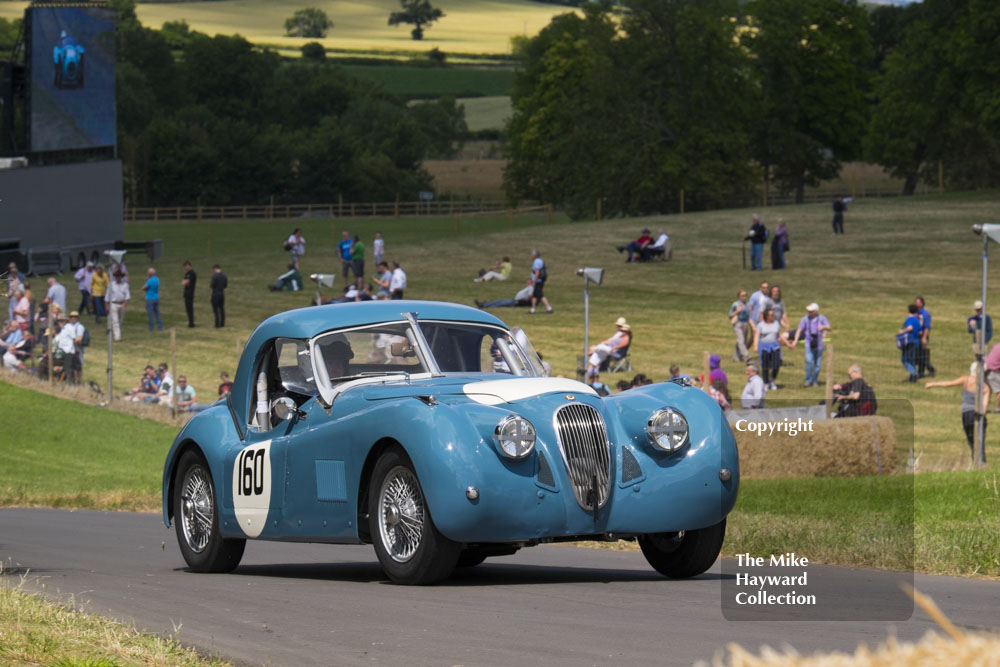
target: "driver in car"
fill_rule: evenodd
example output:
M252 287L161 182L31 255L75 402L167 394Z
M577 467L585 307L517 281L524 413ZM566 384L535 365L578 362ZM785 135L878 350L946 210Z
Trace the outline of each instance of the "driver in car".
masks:
M322 353L329 377L332 381L336 379L347 375L350 360L354 358L354 353L347 341L337 340L327 345L323 345Z

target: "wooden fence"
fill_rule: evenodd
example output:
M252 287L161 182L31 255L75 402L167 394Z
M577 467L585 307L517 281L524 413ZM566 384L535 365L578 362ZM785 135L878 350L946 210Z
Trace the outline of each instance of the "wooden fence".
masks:
M510 203L502 200L441 200L439 201L379 202L358 203L341 202L329 204L277 204L229 206L127 207L125 211L125 222L155 222L213 220L255 220L324 217L341 217L354 218L365 217L462 216L487 213L508 213L511 209ZM523 212L523 207L515 210Z

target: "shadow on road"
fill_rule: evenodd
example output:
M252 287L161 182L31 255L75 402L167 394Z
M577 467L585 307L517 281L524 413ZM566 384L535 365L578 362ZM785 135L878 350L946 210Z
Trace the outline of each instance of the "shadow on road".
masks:
M733 576L710 572L688 580L669 580L653 570L645 571L628 569L624 570L536 565L486 563L476 567L458 568L447 580L440 582L438 586L459 587L510 585L533 585L579 583L646 582L667 582L675 586L690 582L716 581L733 578ZM335 581L372 582L389 583L377 562L301 563L256 565L241 565L231 574L241 576L285 578ZM185 571L184 567L175 571Z

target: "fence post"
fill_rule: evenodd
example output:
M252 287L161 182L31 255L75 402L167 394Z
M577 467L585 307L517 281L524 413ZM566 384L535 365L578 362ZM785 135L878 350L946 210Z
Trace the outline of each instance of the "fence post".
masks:
M602 203L601 198L598 198L596 202L596 220L602 220Z
M53 382L53 349L52 349L54 321L53 312L50 310L48 314L48 318L47 337L48 341L47 348L48 374L48 380L50 384Z
M685 194L685 190L681 187L679 195L679 213L682 214L684 213Z
M547 211L547 224L551 224L552 223L553 215L553 207L551 203L546 205Z
M704 350L703 355L703 366L702 389L707 392L708 388L711 384L710 356L710 352Z
M169 389L174 396L169 396L167 400L170 400L172 417L176 417L177 412L176 401L176 379L178 376L176 364L176 328L171 326L170 333L170 366L174 380L174 385Z
M399 218L400 214L399 210L400 196L397 191L394 206L394 218Z
M273 194L270 197L269 209L268 214L268 219L274 219L274 202L275 198Z

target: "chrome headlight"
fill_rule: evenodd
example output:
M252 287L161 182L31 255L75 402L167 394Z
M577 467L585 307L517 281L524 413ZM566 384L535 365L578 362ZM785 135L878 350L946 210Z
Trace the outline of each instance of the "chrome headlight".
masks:
M519 460L528 456L534 448L536 437L535 429L532 423L526 419L515 415L508 415L495 426L494 439L503 455L512 459Z
M649 419L645 430L654 446L668 452L677 451L688 442L689 427L686 419L682 413L666 406L654 412Z

